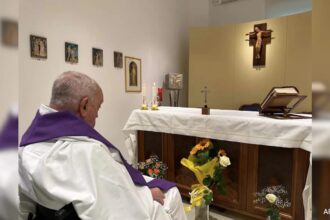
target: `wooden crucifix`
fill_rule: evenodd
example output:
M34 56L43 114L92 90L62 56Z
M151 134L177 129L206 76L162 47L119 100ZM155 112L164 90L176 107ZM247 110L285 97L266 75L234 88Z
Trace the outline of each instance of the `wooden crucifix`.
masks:
M266 56L266 45L270 43L271 43L271 33L273 32L271 29L267 30L267 23L261 23L263 24L258 24L254 25L254 30L255 31L245 34L249 36L249 45L254 47L253 58L253 66L265 66Z

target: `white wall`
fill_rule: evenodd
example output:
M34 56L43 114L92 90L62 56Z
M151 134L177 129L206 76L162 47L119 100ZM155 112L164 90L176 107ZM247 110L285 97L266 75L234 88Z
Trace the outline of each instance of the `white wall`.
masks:
M2 123L10 108L13 104L18 102L18 48L7 47L3 46L0 42L0 95L1 99L0 104L0 128L1 130ZM0 0L0 20L4 18L18 21L18 0Z
M290 15L307 11L310 11L312 8L312 4L311 0L266 0L266 18L273 18L277 17Z
M197 5L202 4L197 0L192 1L186 0L141 0L137 1L127 0L78 0L20 0L20 6L20 64L19 68L20 76L20 135L26 129L33 117L40 103L48 104L52 82L62 71L73 70L80 71L89 75L97 80L103 89L105 101L100 111L96 128L115 145L119 147L125 154L122 129L132 110L141 107L141 93L125 93L124 74L124 69L113 68L113 51L121 51L126 56L132 56L142 59L142 83L147 85L148 93L151 97L151 86L154 81L160 86L163 81L165 73L174 72L187 74L188 68L188 29L195 24L202 25L207 25L208 4L205 0L203 12L199 11ZM38 60L30 58L29 45L29 34L47 37L48 41L48 60ZM79 44L79 63L74 65L65 63L64 58L64 41L73 42ZM101 69L94 67L91 62L91 53L92 47L98 47L104 49L104 65ZM182 103L187 104L187 82ZM186 7L189 1L190 7Z
M228 24L234 24L253 21L290 15L312 10L311 0L240 0L232 2L225 4L217 5L213 5L212 2L214 0L209 0L210 9L209 12L209 24L212 26L220 26Z
M209 16L209 24L212 26L220 26L228 24L233 24L246 22L260 20L265 18L265 0L241 0L224 4L214 6L212 3L212 0L209 0L210 7Z
M207 26L209 22L209 15L210 5L208 1L204 0L186 0L186 6L189 12L189 26L194 26L192 27L201 26Z

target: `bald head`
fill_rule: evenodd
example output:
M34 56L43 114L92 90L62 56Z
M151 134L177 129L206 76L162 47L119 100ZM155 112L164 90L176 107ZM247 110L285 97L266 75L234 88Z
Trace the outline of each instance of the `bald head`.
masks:
M84 117L86 112L84 112L87 108L96 107L97 111L103 101L103 96L102 91L100 87L95 80L84 74L77 72L69 71L62 74L54 81L52 89L52 94L50 103L50 107L55 109L59 111L70 111L85 119ZM94 121L95 124L95 118Z

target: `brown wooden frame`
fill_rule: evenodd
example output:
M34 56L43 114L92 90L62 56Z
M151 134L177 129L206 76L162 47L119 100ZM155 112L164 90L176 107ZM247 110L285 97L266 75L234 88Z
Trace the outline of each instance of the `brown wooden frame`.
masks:
M258 158L259 146L257 145L239 143L240 153L239 172L238 201L228 201L225 196L217 196L212 204L214 207L224 208L255 219L264 219L264 208L253 204L254 197L253 193L255 193L257 189L258 173ZM292 148L292 193L291 191L292 197L291 201L292 205L289 213L281 213L282 220L304 220L304 209L302 199L302 192L303 192L307 175L309 164L310 153L298 148ZM171 134L161 133L161 150L162 154L160 158L168 165L168 170L166 178L171 181L175 181L175 160L174 162L175 146L174 139L175 135ZM144 131L138 131L138 160L143 162L146 158L144 147L145 145L145 137L149 133ZM177 185L183 197L189 197L190 185L178 184ZM199 142L202 138L195 137L195 143Z

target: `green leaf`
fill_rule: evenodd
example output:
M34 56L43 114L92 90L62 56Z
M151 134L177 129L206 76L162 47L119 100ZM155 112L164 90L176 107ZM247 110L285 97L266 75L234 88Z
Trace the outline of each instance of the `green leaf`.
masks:
M208 174L206 178L204 178L203 183L205 185L208 187L212 184L213 181L211 176L209 175Z
M208 161L209 157L209 150L202 150L204 151L199 151L196 155L196 160L197 164L202 165L206 163Z
M213 200L213 193L209 191L209 193L205 194L203 197L204 200L206 205L210 205Z

